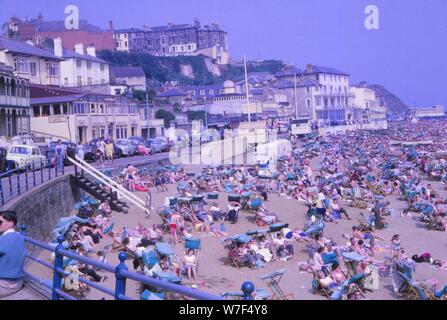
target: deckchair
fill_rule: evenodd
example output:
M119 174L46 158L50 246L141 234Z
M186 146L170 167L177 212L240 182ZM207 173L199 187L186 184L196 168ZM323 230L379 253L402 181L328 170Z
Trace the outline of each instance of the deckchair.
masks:
M353 276L357 274L357 266L359 262L360 262L367 258L355 252L344 252L346 253L342 253L342 256L345 264L348 271L349 276Z
M429 300L429 294L426 288L416 281L413 277L413 269L410 265L403 263L397 263L397 271L404 281L403 284L399 290L404 296L407 300Z
M254 300L268 300L273 296L264 289L256 289L253 294L254 298ZM227 300L240 300L244 297L244 293L240 291L238 292L229 292L221 293L221 296Z
M261 279L265 281L272 292L273 296L272 298L276 300L289 300L288 296L289 297L293 300L294 298L294 294L284 294L283 290L280 288L279 283L281 280L283 276L286 271L286 269L282 269L267 275L261 277Z

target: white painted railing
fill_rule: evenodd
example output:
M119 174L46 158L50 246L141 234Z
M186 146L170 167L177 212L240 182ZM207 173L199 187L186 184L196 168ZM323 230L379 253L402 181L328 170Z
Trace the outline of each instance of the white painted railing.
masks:
M134 194L129 191L122 186L118 184L109 177L104 174L97 169L77 157L76 159L68 158L71 163L80 169L83 170L102 183L127 201L133 204L144 211L145 213L150 214L150 208L147 208L145 202Z

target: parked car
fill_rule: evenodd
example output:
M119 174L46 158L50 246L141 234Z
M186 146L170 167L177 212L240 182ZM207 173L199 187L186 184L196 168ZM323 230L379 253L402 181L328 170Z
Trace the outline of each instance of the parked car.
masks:
M64 161L64 165L71 165L71 163L68 159L68 157L75 158L77 145L71 142L67 141L62 141L62 144L65 146L66 150L66 155ZM47 159L51 159L54 157L55 149L58 143L57 141L53 141L48 144L48 149L46 153L46 155Z
M92 139L88 144L84 145L84 160L87 161L97 161L96 156L97 146L99 139ZM116 159L122 157L122 149L117 146L115 141L114 146L114 159Z
M136 148L136 153L140 155L144 155L153 154L154 152L150 147L146 146L144 138L136 136L133 136L127 139L131 141L131 142Z
M152 149L153 153L159 153L163 152L163 147L161 141L154 139L149 139L145 140L145 146Z
M40 167L41 163L47 164L47 158L41 154L40 150L37 146L21 145L12 145L8 151L6 159L15 162L15 168L19 169L32 168L33 166Z
M162 148L162 152L169 152L171 148L172 144L170 143L169 139L168 139L164 137L157 137L153 139L157 141L157 143L161 144Z
M122 155L127 156L132 156L136 154L136 146L128 139L119 139L115 141L115 145L119 148L121 149Z
M13 170L15 167L15 162L10 160L7 160L7 149L5 148L0 147L0 173L4 173L8 171Z

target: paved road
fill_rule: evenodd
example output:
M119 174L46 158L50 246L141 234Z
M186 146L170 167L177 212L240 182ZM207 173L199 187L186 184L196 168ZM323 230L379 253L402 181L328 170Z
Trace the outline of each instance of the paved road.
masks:
M2 193L5 204L12 199L25 192L33 189L34 187L53 179L56 177L56 168L45 168L42 170L36 170L27 173L15 174L10 177L5 177L0 179ZM129 163L135 166L142 166L161 161L166 161L169 157L169 153L159 153L149 156L136 156L125 158L115 159L113 163L102 166L96 163L92 163L93 166L99 169L103 168L118 169L124 168ZM74 166L68 166L64 168L64 175L74 173ZM59 169L57 173L57 177L60 177L62 174Z

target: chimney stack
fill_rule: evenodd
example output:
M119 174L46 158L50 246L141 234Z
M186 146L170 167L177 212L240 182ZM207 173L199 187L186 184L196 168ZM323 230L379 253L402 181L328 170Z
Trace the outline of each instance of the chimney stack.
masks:
M86 51L87 51L87 54L91 56L96 57L96 51L95 47L91 45L91 46L88 47Z
M62 39L60 37L53 39L54 45L54 55L58 57L62 57L63 55L62 43Z
M308 73L312 73L313 71L313 65L311 64L307 64L306 68L306 72Z
M84 47L82 43L77 43L79 44L76 44L74 48L76 53L83 55L84 55Z
M200 26L200 22L197 17L194 19L194 26L197 28L201 27Z
M109 22L109 31L113 32L113 22L111 19Z

